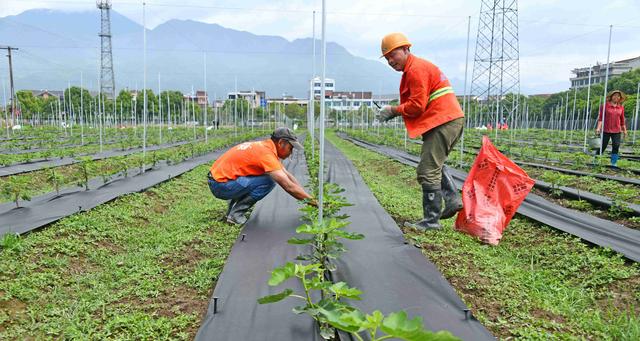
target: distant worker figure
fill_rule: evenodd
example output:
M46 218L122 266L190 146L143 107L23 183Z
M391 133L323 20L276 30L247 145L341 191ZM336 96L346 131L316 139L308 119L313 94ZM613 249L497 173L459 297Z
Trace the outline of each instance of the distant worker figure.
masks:
M290 156L294 147L302 148L295 135L286 127L279 127L273 132L270 139L242 143L230 149L214 162L208 174L208 181L210 189L214 196L220 199L229 200L228 208L225 218L228 223L243 225L247 219L246 214L250 208L272 191L276 183L297 200L312 199L311 195L307 193L294 176L285 169L280 160L284 160Z
M417 181L422 186L423 219L415 223L405 223L406 226L424 230L442 228L438 220L453 217L462 207L461 197L444 163L463 132L464 116L448 78L433 64L410 53L411 44L403 33L392 33L383 37L381 45L382 54L394 70L403 73L400 84L400 106L384 106L380 111L380 118L385 122L397 116L402 116L409 136L413 138L421 135L423 141L420 160L417 170ZM445 206L443 210L442 205L443 198Z
M596 130L596 134L599 135L602 128L602 123L603 109L605 118L602 145L602 152L606 151L610 138L612 141L612 151L610 161L612 166L617 167L617 162L619 158L619 149L621 142L621 132L624 133L624 137L627 138L627 132L624 113L624 107L622 104L626 98L625 94L619 90L613 90L607 95L605 104L600 107L598 120Z

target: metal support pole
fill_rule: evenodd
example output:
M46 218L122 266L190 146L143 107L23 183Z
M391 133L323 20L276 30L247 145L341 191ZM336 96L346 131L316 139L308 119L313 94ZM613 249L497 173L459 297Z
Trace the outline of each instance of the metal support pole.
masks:
M591 83L592 69L591 66L589 70L588 81L587 99L585 115L584 130L583 152L587 153L587 134L588 122L590 114L590 97Z
M15 95L13 75L12 60L12 50L19 50L18 48L14 48L10 46L4 46L0 48L1 49L7 50L8 54L7 53L9 68L10 87L11 105L11 124L13 127L16 117L16 100Z
M638 86L636 98L636 104L634 116L633 121L633 131L632 144L635 145L636 138L637 122L640 105L640 83L639 81Z
M321 38L322 42L321 43L321 88L320 111L319 128L319 140L320 145L319 158L318 183L319 183L318 194L318 207L319 211L318 215L319 223L323 224L323 197L324 175L324 148L325 144L324 137L325 103L326 83L325 81L326 77L326 1L322 0Z
M143 90L142 88L143 94L143 146L142 157L144 161L146 154L146 143L147 121L147 107L148 101L147 97L146 80L147 71L146 58L146 29L145 12L145 8L146 4L143 1ZM142 167L142 172L144 173L146 167Z
M468 112L467 114L468 100L467 88L468 72L468 68L469 60L468 62L469 54L470 33L471 17L472 16L468 16L468 22L467 43L466 47L465 68L464 88L463 95L463 110L465 117L465 123L466 123ZM463 163L464 157L464 139L465 135L463 130L460 142L460 156L459 165L461 168Z
M604 125L606 121L606 101L609 73L610 63L609 65L610 60L611 40L612 33L612 29L613 25L610 25L607 60L606 67L605 79L604 92L604 100L602 106L602 124L600 137L603 142L604 129ZM602 144L601 142L599 153L601 156L603 151L602 148Z
M81 145L84 145L84 120L83 91L83 74L81 71L80 76L80 117L81 137Z
M312 90L311 88L312 94L310 102L310 115L311 117L309 130L311 139L311 152L312 160L314 160L315 152L315 92L313 83L315 82L316 54L316 45L315 26L316 28L315 19L315 11L313 11L312 46ZM320 81L324 83L324 78Z
M207 121L208 109L208 105L207 80L207 58L206 53L205 51L203 56L204 78L204 94L205 98L204 109L204 122L203 120L205 130L204 135L205 133L205 143L208 142L208 130Z

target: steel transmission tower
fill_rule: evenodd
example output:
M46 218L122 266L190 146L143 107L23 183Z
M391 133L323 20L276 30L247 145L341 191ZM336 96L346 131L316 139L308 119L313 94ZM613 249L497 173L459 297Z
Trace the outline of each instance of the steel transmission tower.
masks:
M520 91L519 66L519 49L517 0L481 0L481 5L478 28L471 91L471 95L476 97L481 103L478 114L480 114L480 124L491 122L495 127L495 120L508 119L517 110L518 96L505 96L509 94L518 95ZM494 115L482 117L490 113Z
M100 91L108 97L115 98L115 85L113 68L112 47L111 41L110 18L111 0L97 0L96 5L101 11L101 31L99 35L101 39L101 58Z

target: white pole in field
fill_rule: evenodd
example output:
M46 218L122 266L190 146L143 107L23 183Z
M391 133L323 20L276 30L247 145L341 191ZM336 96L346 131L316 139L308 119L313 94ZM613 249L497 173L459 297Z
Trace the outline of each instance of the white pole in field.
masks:
M568 112L568 105L569 95L569 91L567 91L566 95L565 106L565 110L563 130L564 130L563 139L565 139L566 141L567 131Z
M469 56L470 31L471 20L471 16L468 16L468 22L467 43L466 47L465 68L464 86L463 95L463 112L465 116L465 121L468 114L467 111L467 105L468 99L467 88ZM460 142L460 155L459 166L462 167L463 160L464 154L464 128L463 130Z
M634 116L633 121L633 131L632 144L635 145L636 138L637 122L640 105L640 83L639 81L638 86L636 98L636 104Z
M71 88L70 81L68 81L68 85L69 93L68 97L69 107L69 115L71 116L70 125L70 132L72 139L73 137L73 132L74 116L75 118L73 107L72 97L72 93Z
M7 138L11 137L10 136L9 122L8 117L7 104L6 85L4 81L4 79L2 83L3 87L4 102L5 122Z
M584 131L583 152L587 153L587 136L588 122L590 114L590 95L591 85L592 67L589 68L588 82L587 99L585 116L584 129Z
M81 71L80 76L80 116L81 136L81 145L84 145L84 117L83 96L83 74Z
M313 11L313 17L312 40L312 92L310 113L311 117L309 131L310 129L311 142L312 152L311 150L312 160L314 159L315 149L315 92L314 88L316 68L316 41L315 26L316 28L315 19L315 11ZM324 79L320 81L324 84Z
M205 129L205 142L208 142L207 118L208 112L208 105L207 80L207 58L206 53L205 51L203 55L204 77L204 94L205 98L204 111L204 121L203 121Z
M603 101L602 108L602 126L600 134L601 141L604 141L603 134L604 136L604 128L606 120L606 100L608 83L609 73L610 63L609 65L610 59L611 40L612 32L612 25L610 25L609 39L608 46L608 51L606 67L605 80ZM601 156L603 152L602 148L602 144L601 142L599 153Z
M162 144L162 110L161 89L161 76L159 72L158 75L158 113L159 133L159 144Z
M571 133L570 131L569 144L570 146L572 142L572 137L574 128L575 116L576 101L577 97L577 87L575 87L574 90L574 95L572 111L570 127Z
M193 85L191 87L191 105L192 113L193 133L193 140L196 141L197 139L196 127L195 110L195 100L196 98Z
M322 42L321 43L321 88L320 111L319 126L319 140L320 140L318 180L319 185L318 194L318 205L319 211L318 215L319 223L323 224L323 197L324 175L324 148L325 144L324 137L325 114L326 72L326 7L325 0L322 0L321 38Z
M103 150L103 127L104 105L104 101L102 101L102 96L100 83L99 82L99 86L97 102L97 113L99 130L100 152L101 154Z
M172 126L171 113L170 92L171 91L167 91L167 122L168 128L171 128ZM173 136L172 132L171 135Z
M144 161L146 154L146 143L147 121L147 100L146 77L147 73L146 56L146 32L145 9L145 2L143 2L143 90L142 88L143 94L143 150L142 157ZM142 172L145 173L145 167L142 167Z
M235 91L234 100L234 136L237 136L237 107L238 95L237 80L237 76L235 76L234 81L234 87Z
M254 115L256 104L257 97L257 93L255 91L255 87L254 89L252 85L252 90L253 102L250 106L249 109L249 116L250 114L249 120L251 128L251 133L255 132L254 131L255 122Z
M64 113L63 117L63 124L65 136L66 137L68 136L67 131L68 109L69 110L67 107L67 102L66 100L68 96L65 95L66 90L65 92L63 89L62 98L62 109ZM70 94L70 89L69 92Z

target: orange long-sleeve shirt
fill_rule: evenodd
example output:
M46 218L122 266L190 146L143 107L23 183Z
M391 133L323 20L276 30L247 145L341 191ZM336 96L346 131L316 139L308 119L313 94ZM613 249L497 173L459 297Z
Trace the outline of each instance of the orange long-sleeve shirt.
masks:
M409 137L414 138L438 126L450 121L463 117L464 115L449 81L437 66L425 60L410 54L405 65L400 85L400 104L396 110L402 115Z

